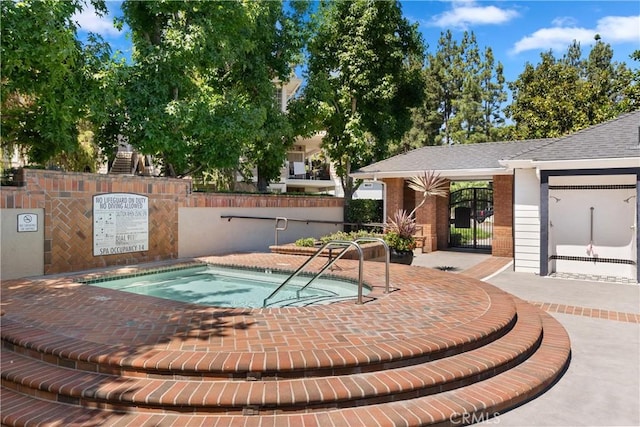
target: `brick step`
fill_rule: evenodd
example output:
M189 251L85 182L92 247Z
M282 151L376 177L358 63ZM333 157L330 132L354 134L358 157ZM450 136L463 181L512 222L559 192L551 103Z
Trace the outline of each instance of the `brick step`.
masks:
M95 406L100 402L118 409L132 407L163 408L167 410L188 406L197 412L245 412L249 407L253 411L284 411L301 409L314 410L370 404L431 394L463 386L495 375L519 364L537 349L541 336L541 326L535 308L523 304L518 321L512 330L501 338L480 348L456 355L417 365L358 374L273 381L216 381L204 386L202 381L182 379L121 377L80 371L54 365L5 350L1 362L3 384L20 392L82 405ZM175 370L173 376L179 376L180 372Z
M361 346L336 349L287 351L283 349L269 352L211 351L152 350L140 353L134 349L95 343L59 334L3 317L1 332L4 348L69 368L113 375L155 378L160 375L166 378L175 375L186 379L221 381L232 379L244 380L249 379L274 380L344 375L420 364L485 346L509 332L516 322L516 307L512 297L504 293L499 293L493 296L495 304L501 308L499 313L492 312L480 317L472 324L467 324L415 339L411 341L390 338L384 341L373 341Z
M475 420L486 420L486 415L494 415L526 402L549 388L565 371L570 359L570 342L565 330L556 320L539 310L537 314L541 320L543 331L540 347L524 362L506 371L479 382L452 390L426 396L392 402L306 413L290 413L271 415L259 415L249 409L242 415L228 415L210 414L206 415L159 412L117 412L101 409L89 409L58 402L44 400L14 392L3 387L0 391L3 404L2 424L9 426L63 425L68 426L93 425L116 426L164 426L209 425L223 426L240 425L271 426L282 425L331 426L398 426L455 425L466 424Z

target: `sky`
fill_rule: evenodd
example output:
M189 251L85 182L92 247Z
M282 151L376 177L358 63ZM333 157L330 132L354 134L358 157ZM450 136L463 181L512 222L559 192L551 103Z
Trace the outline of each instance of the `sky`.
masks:
M628 56L635 50L640 49L640 2L633 0L589 0L557 1L552 0L502 1L454 0L449 1L401 0L403 14L411 22L417 24L430 53L434 53L441 33L451 29L455 40L461 40L464 31L474 31L481 52L486 47L492 47L495 59L503 64L506 81L515 81L524 69L526 62L536 66L540 61L540 54L551 49L557 57L561 57L573 39L581 43L583 56L588 54L597 33L604 42L610 44L614 52L614 61L625 62L632 68L639 68L640 64L631 60ZM113 18L121 14L119 1L107 2L110 16L98 17L93 10L87 9L75 18L81 27L80 37L85 30L98 33L111 44L113 51L120 50L126 57L130 56L131 46L126 27L121 33L113 25Z

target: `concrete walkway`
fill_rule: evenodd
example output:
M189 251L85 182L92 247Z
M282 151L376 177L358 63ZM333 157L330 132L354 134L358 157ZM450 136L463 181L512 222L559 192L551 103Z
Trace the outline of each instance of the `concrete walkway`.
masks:
M526 426L640 426L640 285L594 282L540 277L534 274L516 273L509 267L485 281L521 298L535 303L559 320L570 335L572 343L572 361L565 375L546 393L520 407L486 421L486 424L517 427ZM416 254L413 265L437 268L444 266L455 267L451 274L463 274L477 270L478 266L491 262L490 255L443 251L428 254Z

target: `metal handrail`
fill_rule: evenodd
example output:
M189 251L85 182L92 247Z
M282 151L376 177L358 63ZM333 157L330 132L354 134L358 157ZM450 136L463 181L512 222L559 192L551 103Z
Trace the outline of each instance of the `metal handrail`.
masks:
M334 258L325 264L320 271L313 276L310 281L301 288L297 293L297 297L299 298L299 292L303 290L317 278L321 275L345 254L348 246L354 246L358 252L359 258L358 298L357 300L357 304L363 304L362 298L363 288L363 251L359 244L353 241L348 241L334 240L326 243L316 251L316 253L309 258L280 285L267 297L263 301L263 308L267 306L267 301L275 295L294 278L312 261L321 254L324 249L331 246L344 246L345 248Z
M377 242L382 243L385 249L385 289L384 294L389 293L389 277L390 255L390 249L387 243L383 238L373 237L362 237L355 240L356 243L361 242Z
M284 231L287 229L288 225L288 219L285 217L276 217L275 220L275 244L277 247L278 243L278 232L280 231ZM281 227L278 226L281 220L285 224Z
M383 223L357 223L340 221L326 220L319 220L299 218L287 218L288 221L293 222L300 222L308 224L312 223L319 224L347 225L359 226L372 227L383 227L386 225ZM221 215L220 218L225 219L229 222L233 219L245 219L268 220L276 220L283 217L268 217L256 216L234 215Z

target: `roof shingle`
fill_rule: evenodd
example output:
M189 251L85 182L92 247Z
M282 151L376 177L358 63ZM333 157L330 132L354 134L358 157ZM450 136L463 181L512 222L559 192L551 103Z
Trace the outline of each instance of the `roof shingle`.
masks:
M442 171L494 169L505 169L500 163L501 160L526 160L543 161L597 159L630 158L639 157L638 166L640 166L640 110L622 115L613 120L593 126L561 138L549 139L539 139L505 142L496 142L462 145L440 146L427 146L368 165L353 173L354 177L371 175L377 173L396 174L400 176L404 173L409 174L419 171L430 170Z

